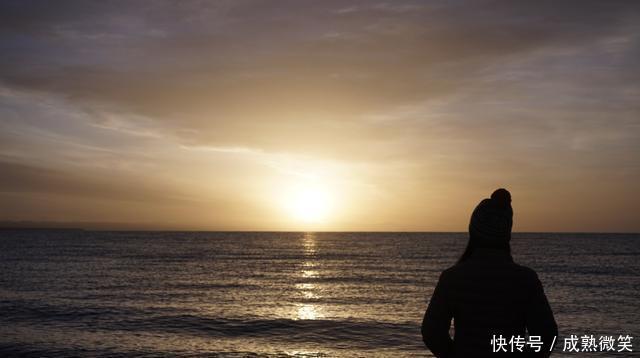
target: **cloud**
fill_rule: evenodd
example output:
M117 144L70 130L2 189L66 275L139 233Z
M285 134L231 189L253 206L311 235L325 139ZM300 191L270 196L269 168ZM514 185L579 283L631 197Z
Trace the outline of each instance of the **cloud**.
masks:
M145 186L142 182L137 182L131 178L126 181L121 181L85 173L70 172L63 170L27 165L8 161L0 161L0 169L3 174L0 180L0 186L3 194L12 193L36 193L48 195L74 196L96 198L106 200L134 201L143 202L155 202L196 201L186 196L179 195L175 189L168 190L155 186L150 188Z
M532 4L490 1L486 2L403 2L383 3L355 2L348 12L343 2L222 2L214 5L197 2L152 2L141 6L129 3L71 2L59 7L43 2L3 5L2 51L9 54L2 62L0 77L9 86L60 94L84 107L106 106L156 121L188 144L253 147L258 149L338 156L341 151L366 156L362 146L383 147L373 153L380 154L403 135L403 130L365 120L369 116L394 114L401 107L467 92L471 83L492 86L483 79L488 66L500 74L499 66L511 58L571 47L584 47L617 31L638 16L638 6L631 2L564 2L560 5L543 2ZM336 154L324 144L332 138L336 139ZM411 130L425 131L419 125ZM120 127L140 127L135 124Z
M246 192L246 177L269 177L264 166L284 175L303 178L311 167L352 168L359 186L390 192L406 192L388 207L412 206L422 192L444 199L454 185L484 189L501 180L524 190L544 183L567 187L584 177L620 184L615 195L633 194L635 189L629 184L640 173L639 72L635 70L640 59L640 3L635 1L385 1L239 1L188 1L75 1L55 2L37 1L3 2L0 7L0 151L8 175L0 186L12 193L33 193L172 203L183 195L192 198L207 188L194 184L198 176L212 182L214 207L223 211L223 191ZM105 173L111 173L114 183L104 180Z

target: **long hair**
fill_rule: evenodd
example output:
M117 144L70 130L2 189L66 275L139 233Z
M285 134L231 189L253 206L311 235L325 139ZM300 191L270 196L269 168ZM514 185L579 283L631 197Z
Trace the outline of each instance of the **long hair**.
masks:
M460 257L457 262L459 264L464 262L469 259L474 252L479 248L489 248L503 250L510 254L511 254L511 250L510 245L508 241L504 242L499 242L493 243L485 242L475 239L473 235L470 235L469 240L466 247L464 251Z

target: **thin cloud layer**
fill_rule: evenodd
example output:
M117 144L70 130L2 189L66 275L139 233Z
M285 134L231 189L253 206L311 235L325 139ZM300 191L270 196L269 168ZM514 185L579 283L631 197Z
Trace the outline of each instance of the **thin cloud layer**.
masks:
M136 2L67 1L60 3L31 1L0 4L0 83L3 88L0 153L11 162L67 170L73 177L82 167L95 174L106 170L95 163L116 167L114 180L127 184L147 170L161 174L147 180L165 192L169 175L203 153L197 149L210 148L219 173L233 183L252 169L226 163L231 159L262 168L287 156L302 163L333 161L335 166L351 168L343 182L358 182L359 198L408 189L417 194L386 198L399 210L420 210L428 218L395 219L374 228L439 229L441 218L431 206L443 205L456 188L465 195L505 183L524 191L544 190L550 181L555 189L542 196L549 200L581 179L593 192L584 196L593 206L606 190L616 197L636 196L639 170L638 72L634 70L640 56L640 5L632 1L552 1L530 2L497 1L421 2L322 1ZM367 229L366 217L386 217L384 212L368 212L344 222L342 228ZM603 219L602 225L633 227L634 216L618 222ZM447 215L463 216L466 208L445 210ZM525 228L543 225L544 213ZM127 190L116 190L112 197L128 197ZM20 180L3 190L14 193ZM565 213L578 216L579 209L567 208ZM222 191L243 190L231 184ZM630 210L638 206L625 198ZM466 214L451 227L465 222ZM425 203L413 202L422 195Z

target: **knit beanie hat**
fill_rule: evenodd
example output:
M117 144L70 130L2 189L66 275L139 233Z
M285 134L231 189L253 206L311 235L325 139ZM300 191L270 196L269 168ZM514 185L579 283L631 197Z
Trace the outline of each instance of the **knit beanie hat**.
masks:
M512 223L513 213L511 205L511 195L507 190L502 188L495 190L490 199L485 199L480 202L474 210L471 216L469 227L470 240L478 247L499 247L509 243L511 236Z

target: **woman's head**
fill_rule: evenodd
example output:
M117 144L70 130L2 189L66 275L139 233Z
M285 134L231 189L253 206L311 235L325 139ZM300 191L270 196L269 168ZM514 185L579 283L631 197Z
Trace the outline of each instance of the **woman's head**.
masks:
M490 199L484 199L475 208L470 218L469 229L470 240L473 240L480 247L487 246L491 247L497 245L509 242L511 237L512 222L513 214L511 203L511 195L507 190L501 188L493 192Z
M459 262L466 260L476 248L495 248L510 251L510 246L513 212L511 205L511 194L505 189L501 188L496 190L492 193L491 198L483 199L475 208L471 216L469 226L469 242L467 247Z

